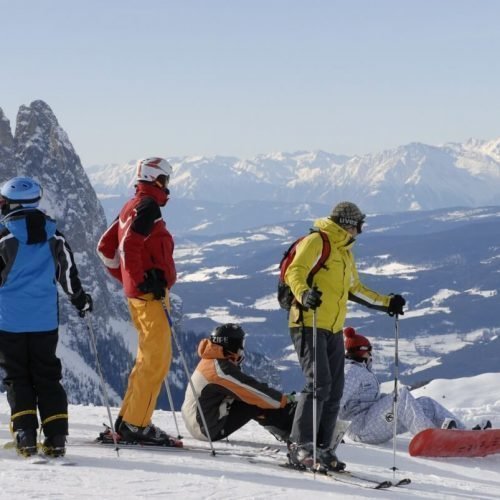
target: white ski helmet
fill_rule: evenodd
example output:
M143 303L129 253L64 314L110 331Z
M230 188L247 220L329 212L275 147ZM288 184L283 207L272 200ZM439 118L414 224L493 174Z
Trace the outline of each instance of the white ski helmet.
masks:
M136 181L154 182L158 177L162 175L166 176L168 181L173 171L172 167L168 161L159 157L149 157L151 158L142 159L137 162L136 175Z

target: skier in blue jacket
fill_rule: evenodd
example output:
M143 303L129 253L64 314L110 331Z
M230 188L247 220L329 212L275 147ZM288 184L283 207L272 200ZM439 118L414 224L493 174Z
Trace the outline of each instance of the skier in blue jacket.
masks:
M370 341L365 337L356 333L352 327L344 328L346 358L345 363L345 379L344 390L340 405L339 419L352 422L346 434L351 440L372 444L384 443L393 437L393 423L392 418L393 394L381 394L379 381L371 369L372 359L372 347ZM465 425L449 411L432 398L428 397L415 398L406 387L401 387L398 394L397 427L397 433L409 432L414 435L427 428L453 428L464 429ZM491 427L491 422L486 422L485 427Z
M45 438L41 449L49 456L62 456L65 452L65 443L68 430L67 396L60 382L62 374L61 363L56 354L59 321L57 281L82 316L93 308L91 297L83 291L71 250L62 233L57 230L55 221L50 218L37 208L42 195L42 188L35 180L25 177L16 177L4 183L0 190L0 204L2 217L0 221L0 366L5 372L4 382L7 390L7 397L11 410L11 427L14 433L17 451L24 456L30 456L37 453L38 409Z

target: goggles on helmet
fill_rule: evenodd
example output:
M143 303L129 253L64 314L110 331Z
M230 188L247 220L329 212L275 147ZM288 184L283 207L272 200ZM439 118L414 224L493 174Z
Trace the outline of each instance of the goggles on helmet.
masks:
M364 345L356 348L357 351L367 352L371 352L372 351L372 347L371 345L369 346Z

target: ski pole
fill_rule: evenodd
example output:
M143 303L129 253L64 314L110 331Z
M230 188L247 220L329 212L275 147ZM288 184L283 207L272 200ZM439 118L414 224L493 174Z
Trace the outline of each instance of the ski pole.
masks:
M171 331L172 337L177 348L191 389L193 393L202 422L203 425L206 432L206 435L210 445L212 455L215 456L216 452L214 448L204 413L201 406L198 395L192 382L182 347L178 341L168 308L167 304L166 304L164 298L162 301L162 305L168 321Z
M119 449L115 431L114 430L109 400L102 371L101 366L99 359L96 340L93 330L90 316L88 311L86 312L87 322L87 326L92 345L94 352L99 376L104 400L106 406L110 424L110 428L117 455L119 458Z
M177 438L181 440L183 436L180 433L179 427L177 421L174 405L172 396L170 388L168 381L168 377L165 377L164 382L170 407L174 420L177 432Z
M317 317L316 308L313 311L313 409L313 454L314 472L316 471L317 451L317 384Z
M398 353L399 331L399 321L398 314L395 314L395 349L394 372L394 384L393 407L393 412L392 410L393 418L393 468L392 466L394 480L397 468L396 463L397 419L398 391L399 360Z

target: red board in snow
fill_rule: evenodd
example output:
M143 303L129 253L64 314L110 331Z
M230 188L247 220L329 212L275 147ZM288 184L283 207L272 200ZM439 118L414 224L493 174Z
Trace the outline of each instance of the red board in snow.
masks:
M500 429L474 430L467 430L427 429L414 436L409 446L409 452L411 456L434 457L481 457L492 454L500 453Z

